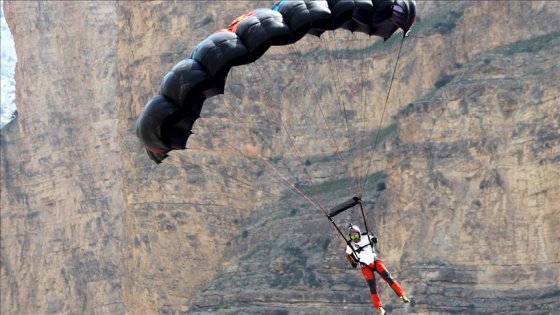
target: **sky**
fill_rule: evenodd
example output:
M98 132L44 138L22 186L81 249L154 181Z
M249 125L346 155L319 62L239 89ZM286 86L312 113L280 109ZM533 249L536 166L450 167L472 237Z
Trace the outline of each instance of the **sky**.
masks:
M13 38L9 28L5 20L3 10L3 1L0 1L0 52L1 56L0 63L0 117L0 129L13 119L13 116L16 109L15 100L15 79L14 75L15 71L15 67L17 60Z

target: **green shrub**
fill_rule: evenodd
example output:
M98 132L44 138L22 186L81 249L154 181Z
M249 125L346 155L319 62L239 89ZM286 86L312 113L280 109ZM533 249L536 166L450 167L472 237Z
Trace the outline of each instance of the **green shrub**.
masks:
M450 82L452 81L453 77L449 75L445 74L441 74L434 84L435 89L439 89L446 85Z

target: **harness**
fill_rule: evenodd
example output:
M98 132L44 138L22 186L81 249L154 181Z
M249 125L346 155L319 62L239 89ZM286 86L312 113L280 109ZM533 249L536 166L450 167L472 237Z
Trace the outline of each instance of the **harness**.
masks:
M351 240L347 240L347 245L351 248L353 252L351 256L354 261L354 262L359 263L362 265L366 265L364 263L360 261L357 254L358 254L365 250L367 247L371 246L372 249L372 253L374 250L372 238L368 237L369 243L365 244L365 245L354 248L354 247ZM366 232L365 233L361 233L362 236L370 234Z
M359 247L354 250L358 253L359 253L363 251L364 249L365 248L369 246L373 246L373 243L371 239L368 240L370 241L369 243ZM351 240L346 243L349 245L351 246L349 247L354 247L351 244L352 241ZM367 235L367 233L363 233L360 235Z

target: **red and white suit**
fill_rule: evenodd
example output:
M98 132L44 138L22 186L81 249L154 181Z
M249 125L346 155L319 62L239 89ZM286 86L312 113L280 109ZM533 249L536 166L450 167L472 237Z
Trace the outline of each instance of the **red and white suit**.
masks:
M377 310L381 305L377 291L377 284L374 275L374 271L378 273L384 281L388 283L397 295L401 298L404 294L403 290L396 280L391 275L386 268L382 260L377 257L375 250L370 244L370 240L373 236L368 237L366 233L363 233L360 238L359 242L350 241L350 242L346 249L346 254L353 256L361 266L361 271L370 289L371 297L374 306Z

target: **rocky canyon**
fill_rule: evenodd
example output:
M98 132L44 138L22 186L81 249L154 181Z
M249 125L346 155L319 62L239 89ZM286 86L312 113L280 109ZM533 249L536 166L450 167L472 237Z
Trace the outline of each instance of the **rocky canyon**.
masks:
M373 314L368 288L359 271L351 268L344 258L344 242L323 213L331 207L359 194L383 261L413 301L403 306L385 282L379 281L380 297L388 314L560 314L560 1L417 1L417 18L409 37L402 39L402 31L387 40L342 30L304 38L293 45L272 48L255 63L231 69L224 94L207 100L185 151L174 151L160 166L150 160L135 134L135 122L147 101L157 93L164 75L179 61L188 57L199 42L249 10L275 4L265 1L4 1L4 13L14 38L17 55L16 78L17 118L1 130L1 196L0 314L222 314L325 315ZM362 223L358 208L334 218L344 230L349 222Z

